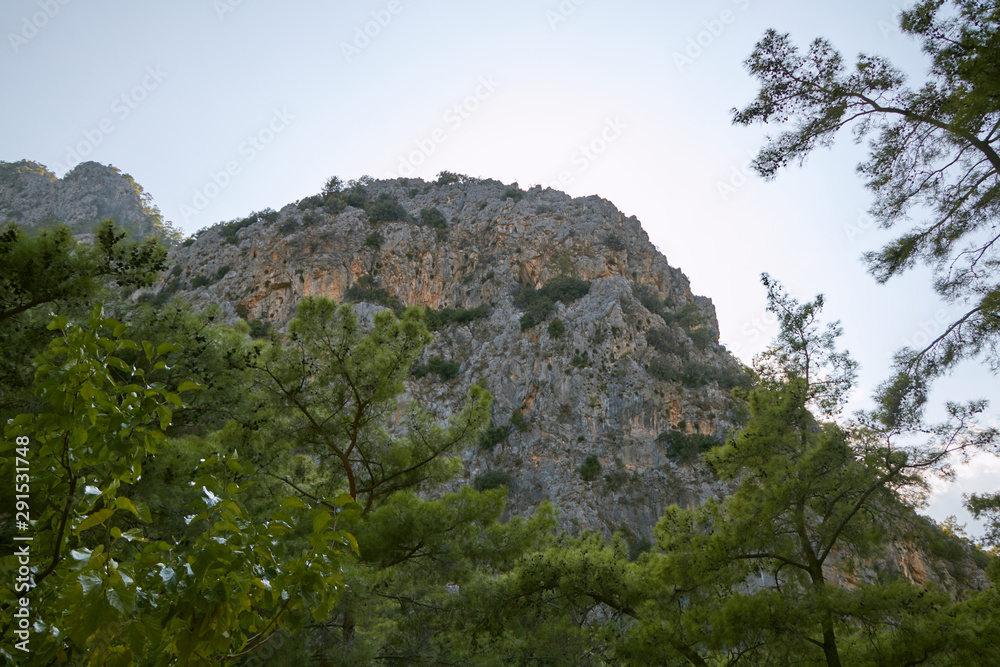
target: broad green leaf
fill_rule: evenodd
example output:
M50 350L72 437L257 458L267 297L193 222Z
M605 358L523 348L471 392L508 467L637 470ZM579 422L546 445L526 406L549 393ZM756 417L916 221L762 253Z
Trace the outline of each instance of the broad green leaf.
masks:
M281 500L281 508L286 509L296 508L299 509L309 509L309 506L300 498L296 496L289 496Z
M78 534L90 528L104 523L109 518L114 515L115 510L110 508L105 508L92 514L82 521L77 527L75 531Z

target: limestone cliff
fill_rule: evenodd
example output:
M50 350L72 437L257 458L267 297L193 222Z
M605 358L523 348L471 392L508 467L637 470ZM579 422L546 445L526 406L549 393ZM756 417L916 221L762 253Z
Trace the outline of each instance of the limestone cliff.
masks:
M442 185L404 179L366 183L368 201L398 201L411 221L372 223L367 212L350 206L334 215L315 198L208 229L172 253L175 266L161 290L180 293L199 304L218 303L232 315L284 324L303 295L323 295L335 300L375 298L435 309L474 309L482 318L441 327L424 358L460 363L457 376L444 382L434 372L413 380L409 390L445 415L457 406L469 385L483 378L494 396L493 423L511 430L492 448L475 448L465 453L467 482L490 470L508 474L511 512L525 513L548 497L559 508L566 527L611 532L624 528L638 538L647 537L669 503L692 504L719 490L677 445L723 437L741 418L728 388L743 377L741 364L718 345L718 325L711 300L693 295L687 278L653 247L639 222L598 197L574 198L550 189L519 190L496 181L469 179ZM588 294L570 303L557 303L549 318L522 331L522 310L514 296L527 287L540 287L561 274L592 282ZM437 223L420 223L422 211L435 210L445 218ZM580 469L591 455L601 464L588 472ZM548 329L553 319L562 321L564 333Z

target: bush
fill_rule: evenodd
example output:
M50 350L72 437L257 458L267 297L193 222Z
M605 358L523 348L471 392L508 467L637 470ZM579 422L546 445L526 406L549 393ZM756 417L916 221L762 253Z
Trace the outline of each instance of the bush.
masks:
M616 492L623 488L629 478L628 474L624 469L619 467L604 476L605 486L605 490L611 492Z
M687 434L678 430L672 430L661 433L655 440L666 445L666 455L683 464L691 463L702 453L722 444L721 440L714 436L699 434Z
M323 196L319 195L312 195L314 196L307 197L299 201L296 205L298 210L307 211L315 209L324 205Z
M384 241L383 235L378 231L374 231L366 237L364 244L367 247L371 247L376 249L380 249L381 245Z
M696 329L688 330L688 335L694 344L700 349L706 349L715 341L709 329L705 327L701 327Z
M557 339L561 338L565 331L565 327L562 321L558 318L554 318L548 326L548 333L551 339Z
M349 206L361 209L365 208L368 202L367 185L373 181L370 177L364 176L356 181L350 181L346 185L335 175L328 180L322 192L323 205L332 213L337 213Z
M537 290L531 287L522 288L515 296L514 304L526 312L521 319L521 331L526 330L550 316L553 311L556 302L568 304L589 293L591 283L574 277L560 276L550 280L541 288Z
M198 288L206 286L212 284L212 280L209 276L203 275L199 275L194 277L191 281L191 288Z
M396 221L406 220L408 216L398 200L387 193L382 193L373 201L367 201L363 207L371 223L391 222Z
M356 283L346 290L344 297L345 301L358 302L365 301L378 304L398 312L404 308L398 298L379 286L377 281L373 276L365 275L360 277Z
M473 485L476 490L481 492L508 485L511 479L509 474L502 471L492 470L488 470L476 476Z
M440 310L430 309L425 309L425 320L429 329L433 331L442 329L453 323L460 324L467 324L479 319L483 319L489 316L489 309L485 306L479 306L470 309L458 308L454 309L446 308Z
M581 478L586 481L592 481L598 477L602 470L602 466L596 456L591 455L586 458L579 470Z
M293 218L289 217L278 226L278 231L283 234L288 234L294 232L298 227L298 222Z
M632 283L632 293L649 312L659 315L667 322L669 315L665 310L673 305L667 300L661 300L650 288L636 283Z
M194 237L188 237L188 238L184 240L181 244L182 247L188 247L194 243L195 239Z
M727 391L737 387L742 387L746 388L752 386L754 380L743 370L728 366L720 366L694 361L689 361L681 363L668 356L658 356L651 362L647 371L652 378L662 381L679 383L688 388L694 388L714 383Z
M615 251L626 250L626 243L619 237L613 234L608 234L603 240L604 245L609 249Z
M630 561L634 561L641 555L646 552L651 550L653 546L652 542L648 538L641 536L633 536L627 539L627 556Z
M231 268L229 265L223 265L218 269L214 275L214 282L222 279L230 272Z
M445 229L447 225L447 219L441 211L435 207L436 208L425 208L420 211L420 218L421 222L435 229Z
M440 381L447 381L452 379L458 375L460 370L460 362L447 361L441 357L432 357L428 362L428 371L438 374Z
M686 329L690 329L694 327L698 327L706 324L706 321L696 303L690 302L676 311L665 314L661 313L668 324L674 323L678 324Z
M671 329L661 328L651 328L646 333L646 343L661 353L665 354L669 353L676 352L680 349L680 344L676 337Z
M400 204L396 198L386 193L382 193L375 201L368 204L365 209L371 223L390 222L399 222L406 221L410 219L404 207Z
M449 185L448 184L461 182L467 178L466 176L448 171L443 171L439 173L435 182L439 186Z
M530 423L526 418L521 410L519 409L513 411L510 421L511 425L519 431L521 432L525 432L529 429Z
M258 320L249 321L250 329L250 336L253 338L265 338L270 336L274 328L272 323L270 321Z
M478 442L479 448L483 450L491 450L498 444L503 441L509 436L512 427L509 425L488 425L481 433Z
M516 182L505 189L501 196L501 200L513 199L515 202L520 200L525 195L524 191L520 189Z
M238 234L239 230L259 222L266 223L272 223L277 220L279 214L272 209L268 208L261 211L252 213L244 218L230 221L219 225L219 230L225 241L233 245L237 245L239 241Z

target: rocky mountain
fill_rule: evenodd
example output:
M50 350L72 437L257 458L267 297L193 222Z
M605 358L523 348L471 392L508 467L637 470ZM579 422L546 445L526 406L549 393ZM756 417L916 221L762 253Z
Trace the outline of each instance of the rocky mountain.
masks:
M639 222L599 197L575 198L550 189L523 190L494 181L457 177L430 184L418 179L364 182L345 188L337 206L324 205L319 196L207 229L172 252L174 267L160 289L160 295L178 293L198 304L217 303L232 316L282 325L292 316L296 300L309 294L364 303L362 310L416 304L432 310L441 323L409 390L445 416L458 405L470 384L483 379L494 396L493 429L481 446L465 453L467 482L507 481L512 512L525 514L547 497L561 510L562 523L574 530L627 531L638 540L651 537L652 527L670 503L693 504L720 490L695 462L698 450L716 442L741 421L741 407L729 396L731 387L747 381L741 364L718 344L718 326L712 300L692 294L688 279L651 244Z
M119 227L127 231L136 239L154 236L171 245L180 239L180 234L170 224L165 222L150 197L131 176L115 168L92 162L81 163L60 179L44 166L34 162L24 160L17 162L0 162L0 226L6 222L15 222L27 228L44 229L61 223L70 227L80 240L87 240L90 231L96 223L108 218L114 219Z

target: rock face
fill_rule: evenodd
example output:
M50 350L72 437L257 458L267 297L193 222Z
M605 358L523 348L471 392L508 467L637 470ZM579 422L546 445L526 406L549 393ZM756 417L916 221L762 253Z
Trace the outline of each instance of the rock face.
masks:
M132 178L113 167L104 166L94 162L82 162L60 180L43 165L28 161L14 163L0 162L0 223L15 222L27 228L44 229L63 222L83 241L97 222L110 218L136 239L154 236L170 244L179 240L179 234L163 221L158 209L153 205L150 198Z
M465 179L444 185L402 179L367 183L367 200L397 200L413 221L372 223L364 210L348 207L334 215L314 197L272 212L210 228L171 253L175 266L160 292L179 292L197 304L217 303L230 314L282 325L291 317L298 298L320 294L338 301L372 299L436 309L482 307L488 316L440 328L424 358L460 363L458 375L444 382L434 372L412 381L408 390L445 417L458 406L470 384L483 379L494 396L493 424L510 427L509 435L490 448L466 451L466 483L491 470L507 474L511 512L525 513L547 498L561 510L561 520L570 530L626 531L639 540L648 537L668 504L691 505L720 491L702 468L684 462L673 435L722 438L740 421L740 408L730 396L729 385L741 377L742 365L718 345L718 326L712 301L692 294L687 278L654 248L638 222L599 197L573 198L552 189L521 191L492 180ZM592 282L588 294L570 303L557 303L549 316L523 331L515 295L526 287L540 287L562 275ZM446 228L420 223L422 211L435 209L445 216ZM595 457L600 470L591 462L587 481L580 472L588 457ZM547 326L556 318L563 323L563 334Z

